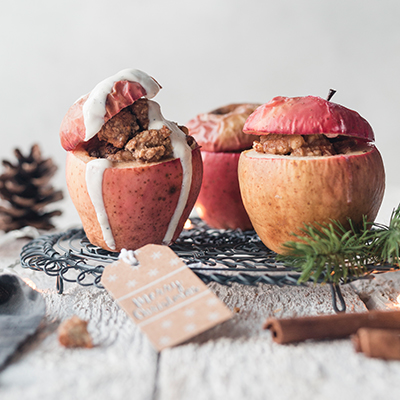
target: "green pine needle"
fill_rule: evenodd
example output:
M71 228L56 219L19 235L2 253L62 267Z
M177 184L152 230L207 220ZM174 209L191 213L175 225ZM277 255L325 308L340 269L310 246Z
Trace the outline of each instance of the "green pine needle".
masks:
M399 266L400 256L400 206L392 212L389 226L368 222L364 216L361 229L356 229L353 223L349 219L350 229L346 230L340 222L334 221L326 225L306 225L302 231L303 235L294 235L299 241L288 241L284 245L289 255L279 255L276 259L302 272L298 282L305 282L311 280L315 282L328 282L337 283L367 274L367 264L388 263Z
M400 204L397 209L392 212L389 224L389 227L381 224L374 224L377 230L377 234L372 245L376 253L379 257L379 261L383 263L385 262L399 266L400 256Z

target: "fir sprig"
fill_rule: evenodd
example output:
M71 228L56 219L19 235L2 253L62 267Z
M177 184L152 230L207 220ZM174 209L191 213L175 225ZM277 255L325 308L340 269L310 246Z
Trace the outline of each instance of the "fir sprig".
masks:
M302 230L302 235L293 235L299 240L286 242L284 246L289 255L278 255L278 260L300 271L301 275L298 281L303 282L311 280L318 282L328 282L337 283L345 281L349 278L353 278L361 276L368 272L367 265L388 263L398 266L400 259L400 205L392 214L388 226L381 224L369 223L364 216L361 228L356 228L350 219L350 230L345 229L341 223L334 221L326 225L306 225Z
M383 263L385 262L399 266L400 258L400 204L397 209L393 210L388 227L382 224L374 224L377 234L371 247L373 248L375 253L379 255L379 261Z

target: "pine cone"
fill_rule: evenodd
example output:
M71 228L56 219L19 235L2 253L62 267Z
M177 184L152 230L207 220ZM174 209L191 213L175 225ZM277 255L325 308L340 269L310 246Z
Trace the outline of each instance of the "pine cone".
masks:
M36 144L32 146L29 156L23 156L19 149L15 149L14 153L17 158L17 164L15 165L4 159L2 163L5 168L5 172L0 177L0 197L8 202L5 206L0 205L0 229L7 232L15 229L19 229L25 226L32 226L37 228L47 230L55 227L50 222L51 217L61 215L61 211L57 210L49 212L44 211L45 206L50 203L63 199L62 191L54 191L56 190L48 183L58 168L51 159L43 160L39 146Z

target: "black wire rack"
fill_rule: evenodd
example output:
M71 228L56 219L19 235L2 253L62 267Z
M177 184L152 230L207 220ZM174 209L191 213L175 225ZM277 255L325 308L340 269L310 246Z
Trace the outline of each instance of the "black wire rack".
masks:
M226 230L211 229L198 218L192 220L191 229L184 230L171 248L205 284L216 282L223 285L230 285L234 283L245 285L256 285L262 283L281 286L288 285L297 286L300 273L276 261L276 254L265 246L254 231ZM59 294L63 293L65 282L70 282L85 286L95 286L102 289L101 277L105 267L118 259L119 253L110 252L93 245L89 242L82 228L76 228L60 233L43 235L31 241L23 247L20 257L22 266L34 270L43 272L56 279L56 287ZM345 311L346 306L339 285L331 284L332 300L333 306L336 312ZM369 266L366 271L375 272L386 272L392 268L384 267Z

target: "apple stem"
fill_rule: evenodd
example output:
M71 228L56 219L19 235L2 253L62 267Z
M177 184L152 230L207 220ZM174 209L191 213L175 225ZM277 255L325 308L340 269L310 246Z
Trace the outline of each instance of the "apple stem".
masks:
M330 89L326 100L329 101L330 101L333 96L336 92L336 90L332 89Z

